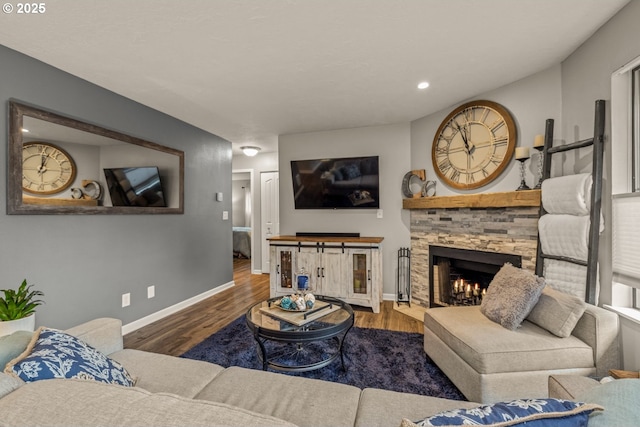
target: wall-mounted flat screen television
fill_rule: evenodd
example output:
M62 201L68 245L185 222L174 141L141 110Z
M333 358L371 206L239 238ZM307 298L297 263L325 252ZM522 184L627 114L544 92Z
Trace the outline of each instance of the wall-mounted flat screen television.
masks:
M158 167L126 167L124 168L105 168L104 171L109 192L113 206L156 207L165 207L167 206L160 177Z
M291 160L291 167L295 209L376 209L380 207L379 192L379 163L378 156L371 156L367 157L358 157L308 160Z

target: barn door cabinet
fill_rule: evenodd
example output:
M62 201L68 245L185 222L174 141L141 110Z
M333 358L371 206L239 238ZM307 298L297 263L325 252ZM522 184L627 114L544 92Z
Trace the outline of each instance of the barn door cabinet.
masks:
M284 296L295 292L296 275L303 269L309 277L311 291L315 294L336 297L348 303L361 306L371 307L374 313L379 313L382 294L382 268L381 249L382 237L336 237L276 236L269 239L271 267L270 288L271 297Z

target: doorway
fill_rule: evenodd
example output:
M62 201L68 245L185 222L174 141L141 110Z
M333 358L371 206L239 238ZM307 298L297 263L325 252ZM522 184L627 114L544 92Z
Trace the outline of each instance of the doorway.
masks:
M250 170L234 170L232 173L232 213L233 255L234 259L240 259L247 260L253 267L253 225L252 180L253 172Z

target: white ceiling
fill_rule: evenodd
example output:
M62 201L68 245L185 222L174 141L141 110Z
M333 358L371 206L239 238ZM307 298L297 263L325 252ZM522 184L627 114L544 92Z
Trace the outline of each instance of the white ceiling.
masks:
M232 141L235 153L240 145L258 145L266 152L277 150L277 135L284 134L407 122L452 106L471 97L535 73L562 61L630 0L75 0L45 1L46 13L39 15L0 14L0 43L89 81ZM416 83L425 80L432 84L427 90L417 90Z

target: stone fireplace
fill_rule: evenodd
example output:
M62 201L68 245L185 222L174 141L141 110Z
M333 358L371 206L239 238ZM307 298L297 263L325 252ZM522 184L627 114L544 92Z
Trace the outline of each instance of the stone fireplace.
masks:
M537 225L539 216L540 194L539 190L502 193L486 193L474 195L432 197L416 199L404 199L403 208L410 209L411 255L411 299L414 304L427 308L438 304L436 298L440 298L440 287L435 285L439 279L434 277L433 259L430 255L432 248L437 248L476 251L486 254L504 254L509 262L516 265L519 258L521 268L535 272L535 266L537 246ZM485 273L491 277L498 271L494 266L481 268L492 270ZM489 280L480 275L477 283ZM471 286L475 288L475 278ZM497 261L501 266L503 262Z

